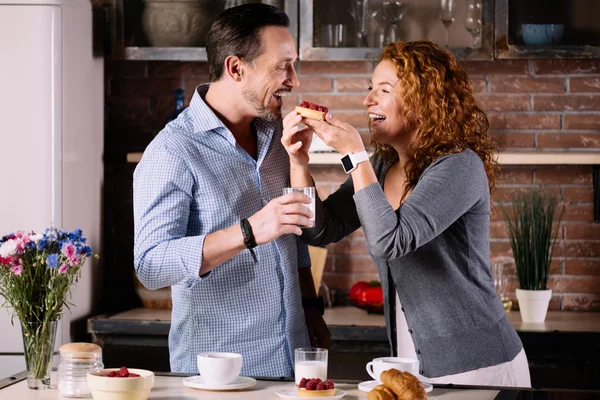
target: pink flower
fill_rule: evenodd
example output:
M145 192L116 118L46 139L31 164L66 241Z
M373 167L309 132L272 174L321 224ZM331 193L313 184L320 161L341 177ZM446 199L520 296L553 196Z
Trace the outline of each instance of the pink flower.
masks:
M17 276L22 274L23 267L20 265L15 265L11 267L11 271Z
M70 259L76 255L76 249L74 245L69 243L64 245L62 251L66 256L66 257Z
M58 272L61 274L66 274L69 268L67 264L63 264L58 268Z
M77 255L72 256L74 257L69 257L68 260L69 265L74 266L76 266L79 262L79 256Z
M11 264L12 262L12 258L10 257L3 257L1 254L0 256L0 264L5 264L3 265Z
M27 243L22 237L20 238L15 239L15 246L17 250L17 252L22 253L24 250L27 244Z

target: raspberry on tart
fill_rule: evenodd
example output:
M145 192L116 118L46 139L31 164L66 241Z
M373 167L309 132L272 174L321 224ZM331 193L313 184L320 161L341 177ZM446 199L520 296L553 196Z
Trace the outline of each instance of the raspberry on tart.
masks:
M328 107L318 105L305 101L303 101L300 105L295 107L295 112L306 118L317 120L325 120L325 117L328 111Z
M336 390L335 389L334 384L331 380L327 380L323 382L320 378L315 378L311 379L303 378L302 379L298 387L298 396L303 397L324 397L331 396L335 395Z

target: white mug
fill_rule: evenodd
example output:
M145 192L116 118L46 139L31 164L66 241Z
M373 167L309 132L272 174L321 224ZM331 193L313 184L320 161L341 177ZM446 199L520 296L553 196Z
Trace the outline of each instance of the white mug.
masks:
M238 377L241 371L242 365L242 355L237 353L226 353L215 352L211 353L202 353L197 355L197 362L198 370L205 383L209 384L222 385L228 384L234 382Z
M414 375L417 375L419 370L419 361L416 359L397 357L382 357L374 359L366 364L366 369L369 375L379 383L381 383L380 376L382 372L391 369L396 369L403 372L408 372Z

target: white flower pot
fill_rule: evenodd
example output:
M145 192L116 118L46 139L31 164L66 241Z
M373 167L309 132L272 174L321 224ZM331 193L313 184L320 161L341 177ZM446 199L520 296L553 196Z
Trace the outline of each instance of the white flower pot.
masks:
M552 289L542 290L530 290L516 289L516 296L518 300L522 321L525 322L541 323L545 321L550 299L552 295Z

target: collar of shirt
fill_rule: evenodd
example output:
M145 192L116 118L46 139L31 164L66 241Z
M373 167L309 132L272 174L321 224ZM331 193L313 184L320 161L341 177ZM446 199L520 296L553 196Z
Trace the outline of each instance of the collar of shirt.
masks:
M194 92L190 104L189 108L192 115L192 125L195 133L213 131L222 135L233 145L238 144L232 133L205 102L205 97L211 84L208 83L199 85ZM272 121L260 118L255 118L252 123L254 129L257 134L259 144L269 143L277 127L282 124L282 120Z

